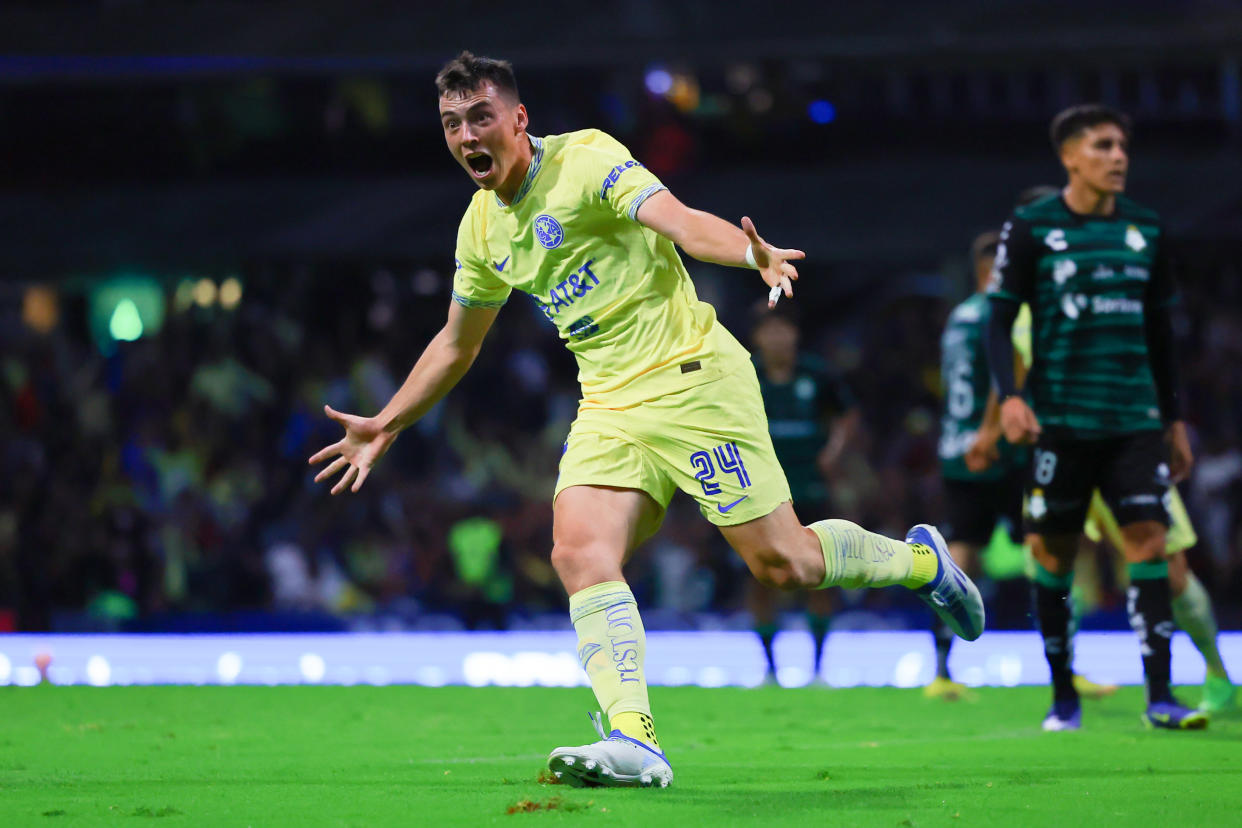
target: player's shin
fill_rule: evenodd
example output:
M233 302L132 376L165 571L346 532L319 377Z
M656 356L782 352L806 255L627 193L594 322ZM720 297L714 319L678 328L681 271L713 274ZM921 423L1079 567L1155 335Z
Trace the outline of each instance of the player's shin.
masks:
M1072 603L1070 597L1072 573L1061 575L1053 574L1036 562L1034 576L1031 583L1032 603L1044 644L1045 655L1050 668L1055 701L1077 701L1077 693L1074 687L1072 670L1073 644Z
M1210 597L1202 584L1192 572L1188 572L1186 588L1181 594L1172 599L1173 616L1177 626L1186 632L1205 659L1208 673L1224 677L1227 673L1217 645L1218 629Z
M578 655L602 710L607 717L610 727L658 749L658 744L651 715L644 669L645 651L645 634L634 596L625 582L611 581L593 585L570 596L570 615L578 635Z
M1128 569L1131 584L1127 591L1127 610L1132 628L1138 636L1147 683L1148 704L1171 701L1170 678L1171 663L1170 646L1173 623L1167 561L1130 563Z
M921 548L868 531L846 520L830 519L814 523L809 526L819 538L826 565L825 577L819 588L837 585L847 588L880 587L900 584L912 588L928 584L937 574L937 560L934 551L928 549L925 555Z

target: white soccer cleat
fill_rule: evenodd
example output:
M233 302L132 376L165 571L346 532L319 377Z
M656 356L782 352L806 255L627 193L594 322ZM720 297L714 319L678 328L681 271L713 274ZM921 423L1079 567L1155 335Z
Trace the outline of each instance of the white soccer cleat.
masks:
M668 787L673 782L673 772L664 754L615 730L606 736L600 719L592 715L592 720L602 740L590 744L574 747L559 747L550 754L547 766L556 778L576 787L610 786L621 787Z
M906 536L906 543L926 546L936 553L938 561L938 572L931 582L914 590L919 597L958 636L967 641L974 641L983 633L985 621L985 608L977 587L952 559L944 539L935 527L927 524L920 524L913 527Z

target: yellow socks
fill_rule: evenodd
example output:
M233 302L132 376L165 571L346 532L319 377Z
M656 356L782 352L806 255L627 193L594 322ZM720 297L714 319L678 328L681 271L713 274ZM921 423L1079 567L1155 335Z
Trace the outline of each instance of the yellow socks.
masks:
M645 633L633 594L625 582L612 581L594 585L571 595L569 601L571 619L578 634L579 660L587 674L599 704L611 727L632 738L659 749L652 720L643 665L645 656Z
M820 588L837 585L848 588L888 586L898 584L911 588L925 585L935 577L938 567L936 552L921 544L909 544L867 531L847 520L831 519L811 524L809 528L818 536L825 559L826 573Z

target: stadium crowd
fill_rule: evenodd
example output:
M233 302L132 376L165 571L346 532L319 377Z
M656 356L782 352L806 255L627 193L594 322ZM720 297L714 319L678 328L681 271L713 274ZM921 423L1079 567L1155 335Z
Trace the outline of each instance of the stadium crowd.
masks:
M446 273L431 268L324 266L256 267L246 274L244 298L235 310L207 307L170 308L162 331L102 351L88 332L81 297L59 296L59 322L43 333L23 322L23 295L14 290L0 304L4 372L0 397L0 627L11 629L108 630L431 628L564 625L564 598L550 565L552 492L562 442L575 412L578 392L572 360L531 302L515 295L466 380L430 416L402 436L361 495L332 498L311 482L306 456L338 435L320 406L371 413L386 401L442 319L449 298ZM821 354L851 385L864 413L862 432L830 482L836 515L897 537L913 522L942 517L936 456L939 332L954 298L954 277L888 279L891 288L831 300L811 288L802 293L806 347ZM1242 527L1242 436L1233 413L1242 409L1241 273L1223 268L1187 291L1179 336L1198 466L1184 490L1201 539L1190 560L1215 596L1226 629L1241 621ZM744 569L688 500L678 495L659 535L638 553L629 574L649 627L720 625L742 612ZM743 340L754 295L730 272L700 267L695 282ZM921 626L918 605L888 590L848 596L845 609L859 626ZM992 600L992 625L1028 627L1024 599ZM1116 590L1101 603L1117 608Z

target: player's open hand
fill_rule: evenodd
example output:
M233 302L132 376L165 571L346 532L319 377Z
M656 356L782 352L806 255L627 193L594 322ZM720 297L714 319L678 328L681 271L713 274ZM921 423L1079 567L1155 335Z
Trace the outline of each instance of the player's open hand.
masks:
M999 452L997 444L1000 435L996 430L980 428L964 456L964 462L968 470L973 473L980 473L988 469L999 457Z
M1041 427L1033 411L1021 397L1011 396L1002 403L1000 415L1002 430L1007 441L1016 445L1025 445L1034 444L1042 431Z
M1172 483L1177 483L1186 479L1194 463L1194 459L1184 422L1175 420L1170 426L1166 433L1166 440L1169 446L1170 458L1170 477Z
M759 236L753 223L749 217L742 217L741 226L750 241L750 250L762 278L770 288L779 288L786 298L792 298L792 282L798 280L798 273L790 261L805 259L805 254L802 250L777 248L767 243ZM776 295L769 298L769 307L775 307Z
M331 494L336 495L348 488L355 493L360 490L375 463L381 458L395 438L397 434L385 431L377 420L339 412L326 405L324 409L327 416L344 427L346 435L340 440L324 448L309 458L308 463L313 465L335 457L336 459L316 475L315 482L323 481L342 469L347 469L331 490Z

